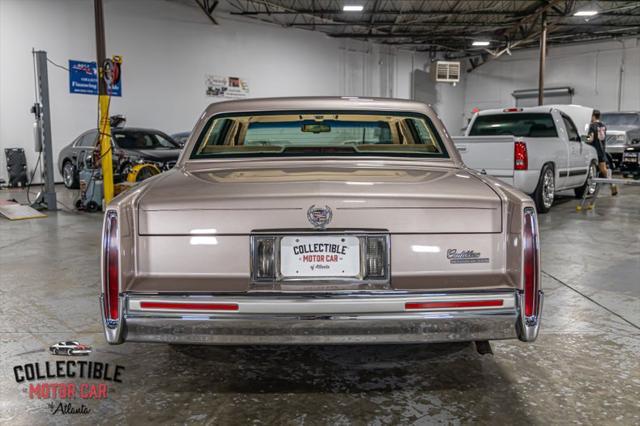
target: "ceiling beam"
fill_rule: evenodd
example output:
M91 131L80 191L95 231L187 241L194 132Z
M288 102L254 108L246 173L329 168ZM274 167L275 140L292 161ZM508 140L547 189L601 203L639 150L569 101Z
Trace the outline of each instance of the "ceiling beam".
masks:
M287 24L287 26L298 27L302 28L309 27L339 27L362 26L382 27L401 26L406 28L435 26L450 27L474 27L503 28L512 26L508 23L504 24L485 22L454 22L440 21L413 23L407 24L391 22L377 22L371 25L367 22L357 21L346 21L337 23L295 23ZM553 22L556 27L623 27L627 28L640 27L640 22L636 23L601 22L597 23L586 22L574 23L569 23ZM400 36L404 33L390 33L386 35L391 38Z
M505 24L498 23L470 21L460 22L435 21L406 23L391 21L379 21L372 24L362 21L344 21L340 23L328 23L322 24L316 23L317 26L361 26L384 27L396 26L409 27L421 27L433 25L456 27L472 26L479 27L489 27L496 28L507 27L511 25L510 23L503 23ZM292 23L291 26L304 27L311 26L315 24L299 23L301 24Z
M267 12L266 10L246 10L229 13L232 15L249 16L262 15L282 15L305 14L318 16L343 15L346 13L342 10L306 10L280 10ZM359 13L362 15L400 15L398 14L417 16L447 16L453 13L448 10L433 10L429 11L421 10L378 10L374 12L365 10ZM495 11L483 10L470 10L466 11L456 11L454 15L465 16L463 15L478 16L518 16L518 12Z
M213 16L213 13L220 1L198 0L194 0L197 4L211 21L214 25L218 25L218 23Z
M640 20L636 23L634 18L640 18L640 2L609 0L598 0L601 10L597 17L587 21L573 16L574 12L585 5L585 1L568 0L504 1L469 0L463 1L421 0L405 1L383 0L360 0L366 9L356 14L345 13L340 7L348 0L319 1L315 0L235 0L236 10L229 13L288 27L317 30L335 38L369 39L384 44L412 46L418 49L430 49L434 51L459 51L465 58L485 56L476 60L476 67L516 48L529 47L537 41L540 32L539 19L544 12L548 19L549 42L555 44L563 39L556 40L553 36L566 37L582 37L586 34L606 33L632 34L635 29L640 27ZM470 48L470 39L485 38L493 41L494 50ZM213 0L194 0L199 3Z

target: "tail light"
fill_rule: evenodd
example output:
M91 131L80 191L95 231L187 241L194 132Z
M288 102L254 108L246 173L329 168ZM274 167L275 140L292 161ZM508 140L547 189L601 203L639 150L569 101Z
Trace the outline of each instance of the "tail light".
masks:
M533 208L527 208L524 212L523 237L523 257L524 299L524 309L525 317L531 317L537 315L538 311L539 275L539 253L536 218Z
M103 268L104 298L104 310L108 320L116 322L119 318L119 242L117 213L113 211L108 211L106 218L104 233L103 248L104 252L103 257L104 264Z
M254 259L254 272L256 280L274 280L276 277L276 240L272 237L256 237L254 241L255 248Z
M522 112L523 110L522 108L512 107L513 108L509 108L503 109L503 112Z
M365 257L365 263L366 269L365 274L365 278L370 279L383 279L386 275L386 265L387 261L386 246L386 238L383 236L367 236L365 242L366 246Z
M521 141L516 141L514 148L514 170L528 170L528 156L526 143Z

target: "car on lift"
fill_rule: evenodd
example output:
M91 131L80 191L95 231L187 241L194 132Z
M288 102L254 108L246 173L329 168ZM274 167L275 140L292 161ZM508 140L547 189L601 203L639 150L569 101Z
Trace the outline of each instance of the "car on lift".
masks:
M558 191L573 189L577 198L595 191L595 187L590 178L597 175L597 156L595 148L586 142L586 132L592 112L591 108L575 105L549 105L536 107L495 109L481 111L475 114L469 125L465 136L453 138L466 165L478 171L496 177L502 181L519 189L533 198L539 213L549 212Z
M155 166L161 171L169 170L174 166L181 152L180 146L168 135L158 130L139 128L128 127L124 128L113 128L111 141L114 176L115 182L124 180L132 168L140 164L151 164ZM98 144L98 131L94 129L83 133L59 152L58 165L64 184L67 188L74 189L79 188L79 171L83 168L87 158L95 154Z
M605 112L601 114L601 121L607 126L606 139L606 150L611 162L612 168L616 169L620 167L626 147L640 145L640 112L635 112Z
M466 167L442 123L431 107L414 101L350 98L292 98L237 100L211 104L202 114L175 167L116 197L106 208L103 225L101 310L106 340L112 345L127 342L163 342L173 344L345 344L477 341L483 348L488 340L517 338L532 342L538 334L542 309L537 218L533 201L524 193Z

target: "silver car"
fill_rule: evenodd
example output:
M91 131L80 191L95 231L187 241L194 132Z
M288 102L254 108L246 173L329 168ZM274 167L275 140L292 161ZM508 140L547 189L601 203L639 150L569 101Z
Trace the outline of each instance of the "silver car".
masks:
M601 121L607 126L606 143L606 151L611 157L614 168L618 168L622 160L622 157L626 147L640 144L640 112L607 112L601 114Z
M174 169L148 180L113 200L106 210L103 232L101 309L107 342L159 342L187 344L314 344L407 343L512 339L532 342L538 334L543 298L540 282L538 230L534 203L528 196L503 183L466 168L441 121L428 105L404 100L348 98L285 98L231 101L211 104L201 116Z

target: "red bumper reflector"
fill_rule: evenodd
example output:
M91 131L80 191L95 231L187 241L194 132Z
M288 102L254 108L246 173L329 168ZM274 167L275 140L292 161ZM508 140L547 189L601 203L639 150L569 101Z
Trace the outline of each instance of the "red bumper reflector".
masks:
M229 303L187 303L165 302L141 302L140 305L142 309L156 309L179 310L207 310L230 311L238 311L238 305Z
M498 300L485 300L473 301L431 302L407 302L405 305L405 310L421 310L428 309L451 308L460 308L483 307L494 307L503 306L504 301L500 299Z

